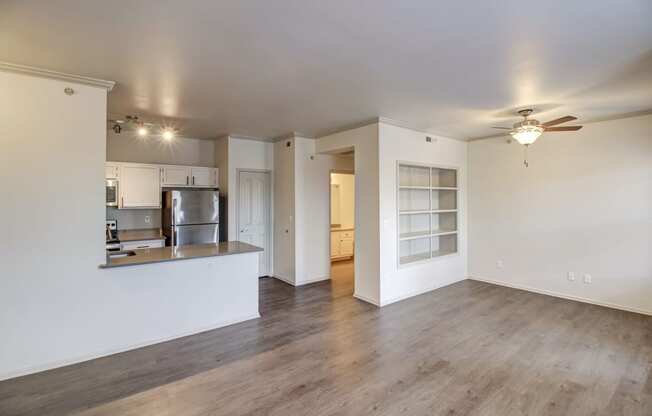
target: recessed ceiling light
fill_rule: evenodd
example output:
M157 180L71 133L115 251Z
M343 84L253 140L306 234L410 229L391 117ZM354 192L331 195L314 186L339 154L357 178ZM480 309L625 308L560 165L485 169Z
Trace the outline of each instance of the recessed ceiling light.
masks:
M137 134L142 137L147 136L148 134L148 130L146 127L142 126L137 129Z

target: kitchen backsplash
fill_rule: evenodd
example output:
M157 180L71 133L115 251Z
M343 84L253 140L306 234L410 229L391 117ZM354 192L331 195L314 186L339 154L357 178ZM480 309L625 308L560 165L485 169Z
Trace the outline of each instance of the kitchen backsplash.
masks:
M106 219L113 219L117 220L118 230L133 229L161 228L161 209L134 209L120 210L116 208L106 207Z

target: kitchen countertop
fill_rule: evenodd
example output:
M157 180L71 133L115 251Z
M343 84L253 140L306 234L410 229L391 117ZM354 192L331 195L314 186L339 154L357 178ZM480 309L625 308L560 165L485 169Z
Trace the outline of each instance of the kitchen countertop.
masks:
M107 263L99 266L101 268L108 268L147 264L209 257L222 256L263 251L263 249L249 244L237 241L231 241L229 242L221 242L217 244L203 244L173 247L166 247L147 249L133 250L136 254L132 256L111 259L107 258Z
M160 228L154 228L152 229L142 229L122 230L118 230L117 238L121 242L137 241L152 240L161 240L165 239Z

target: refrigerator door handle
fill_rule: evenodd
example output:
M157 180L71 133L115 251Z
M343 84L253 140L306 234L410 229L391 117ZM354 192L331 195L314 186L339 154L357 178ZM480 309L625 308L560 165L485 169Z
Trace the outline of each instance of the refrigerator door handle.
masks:
M172 197L171 224L171 246L174 247L176 246L176 225L177 199L173 198Z

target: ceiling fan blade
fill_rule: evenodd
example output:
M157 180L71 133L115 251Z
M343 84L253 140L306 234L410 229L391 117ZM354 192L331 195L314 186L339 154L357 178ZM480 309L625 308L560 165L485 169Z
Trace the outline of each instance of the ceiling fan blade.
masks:
M544 128L545 133L546 132L550 132L569 131L576 131L582 128L584 126L562 126L560 127L548 127Z
M501 129L508 130L512 130L512 128L506 127L496 127L494 126L491 128L496 129Z
M540 125L543 127L547 127L552 126L571 121L576 120L577 120L577 118L572 116L566 116L560 118L549 121Z

